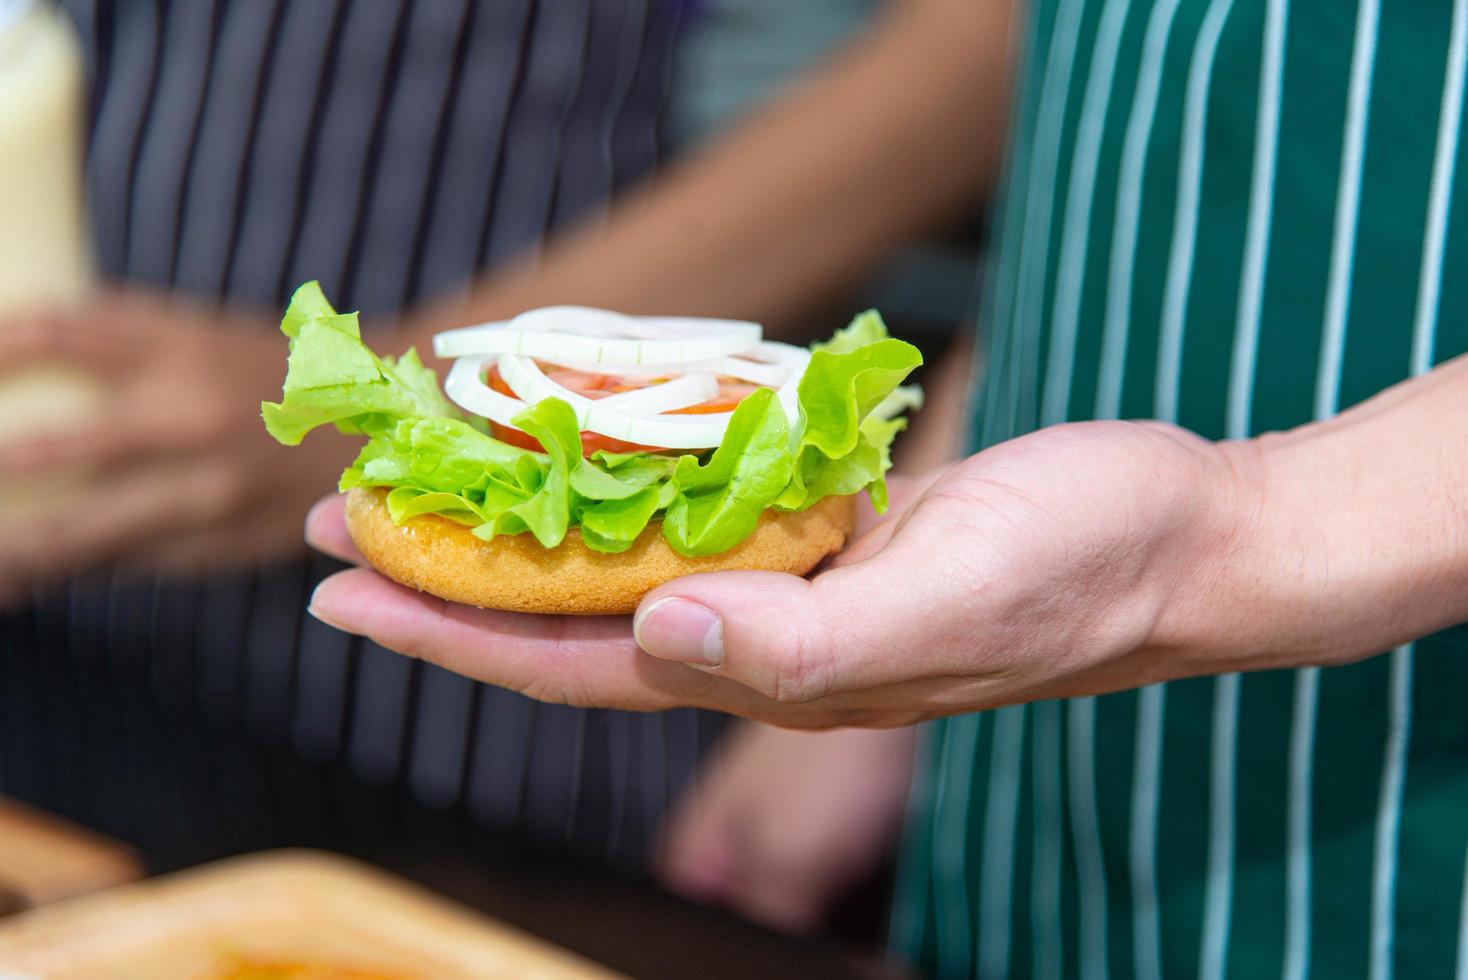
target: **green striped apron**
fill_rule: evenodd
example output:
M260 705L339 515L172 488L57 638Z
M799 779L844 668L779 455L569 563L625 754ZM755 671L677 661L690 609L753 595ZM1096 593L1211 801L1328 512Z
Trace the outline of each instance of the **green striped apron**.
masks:
M1468 347L1468 140L1461 140L1468 0L1036 0L1027 18L1018 102L986 296L987 379L974 405L980 447L1067 419L1156 416L1217 439L1288 427L1337 412ZM942 977L1468 978L1468 631L1458 628L1349 667L1198 679L1109 696L1008 708L935 724L926 769L916 786L893 930L897 950Z

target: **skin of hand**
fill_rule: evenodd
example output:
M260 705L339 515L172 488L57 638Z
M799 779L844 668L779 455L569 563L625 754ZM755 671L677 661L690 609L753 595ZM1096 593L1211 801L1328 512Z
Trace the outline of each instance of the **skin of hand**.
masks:
M791 731L748 722L727 736L678 802L665 823L658 864L661 877L669 887L697 901L728 906L757 921L790 932L814 931L839 893L873 871L894 842L902 817L913 764L915 729L839 729L826 732Z
M645 597L635 618L555 618L466 608L419 594L361 568L340 573L318 587L311 609L320 619L412 656L546 701L651 710L686 705L709 707L787 727L889 726L1031 700L1105 693L1172 679L1247 670L1350 662L1468 618L1468 358L1460 358L1324 422L1248 441L1212 443L1162 423L1093 422L1056 426L991 448L940 473L916 501L859 537L837 565L809 579L775 573L733 572L691 576L665 584ZM308 518L308 538L325 551L359 562L344 531L339 500L328 500Z
M903 816L914 763L916 728L838 729L825 732L797 731L747 721L728 732L676 801L662 828L657 870L665 884L695 901L726 906L773 928L806 934L819 928L836 899L874 870L893 846ZM924 380L925 404L898 445L897 471L887 477L893 510L901 512L922 493L928 483L907 473L940 472L958 458L962 435L962 415L973 359L971 335L964 332ZM864 535L883 519L863 505L855 534Z
M103 390L103 413L78 428L8 445L0 456L0 477L7 489L8 504L0 505L0 602L74 571L111 564L142 572L188 572L210 567L232 567L288 555L300 549L299 522L314 499L330 489L356 451L350 440L331 432L312 452L297 452L278 445L267 435L259 418L259 402L279 395L286 342L273 327L249 317L148 293L102 293L85 307L37 311L17 316L0 330L0 362L13 369L32 363L61 364L84 370L96 378Z
M314 596L312 610L325 621L466 674L552 701L648 709L684 704L707 706L788 727L890 726L974 708L1095 689L1096 674L1129 657L1147 680L1156 669L1156 629L1170 585L1191 580L1201 559L1227 547L1233 515L1246 505L1248 490L1226 453L1179 430L1125 422L1053 428L991 449L939 473L923 495L858 538L836 566L808 580L778 573L711 573L670 582L645 597L634 625L624 618L555 619L450 606L358 569L326 581ZM335 500L314 511L307 534L317 548L352 558Z

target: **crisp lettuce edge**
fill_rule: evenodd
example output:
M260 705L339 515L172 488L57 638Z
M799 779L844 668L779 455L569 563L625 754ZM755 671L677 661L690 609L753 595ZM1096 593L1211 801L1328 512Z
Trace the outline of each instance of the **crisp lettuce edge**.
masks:
M368 440L339 482L339 489L386 488L388 513L397 524L428 513L461 523L486 541L502 534L531 533L543 547L556 548L574 526L589 549L610 553L625 551L655 522L672 549L690 558L724 553L746 540L766 510L801 511L828 497L868 492L879 513L885 509L891 442L906 425L902 413L921 404L920 390L902 383L923 360L915 347L891 337L876 310L862 312L827 342L813 345L812 360L798 388L799 418L792 424L770 390L762 388L739 403L720 447L700 454L596 453L584 459L575 414L567 403L551 398L531 406L513 421L545 446L544 454L508 445L491 437L483 421L466 416L443 395L436 373L411 349L396 358L376 355L363 339L356 313L339 314L314 280L298 287L280 323L291 348L281 401L260 406L267 431L281 443L296 446L311 430L328 424Z

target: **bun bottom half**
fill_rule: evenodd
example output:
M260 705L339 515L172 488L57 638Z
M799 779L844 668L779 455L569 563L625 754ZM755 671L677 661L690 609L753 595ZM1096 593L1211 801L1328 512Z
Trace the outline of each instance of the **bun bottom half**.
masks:
M627 552L607 554L588 549L574 527L559 546L547 550L528 534L479 539L467 527L432 514L413 518L398 527L386 511L386 490L379 488L349 490L346 506L346 525L353 541L372 566L392 580L443 599L485 608L538 613L582 615L626 614L633 612L644 595L660 584L685 575L724 570L768 570L804 575L845 546L855 523L855 497L829 497L800 513L766 511L750 537L728 552L693 559L676 553L662 536L660 523L652 523Z

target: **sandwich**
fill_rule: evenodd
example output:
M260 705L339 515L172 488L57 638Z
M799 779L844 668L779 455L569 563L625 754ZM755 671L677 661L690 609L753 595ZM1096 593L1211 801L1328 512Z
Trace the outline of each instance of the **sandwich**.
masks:
M804 575L845 546L854 525L856 495L866 491L878 513L885 509L891 445L922 393L903 382L922 361L916 347L891 337L876 311L863 312L829 341L806 348L764 340L757 323L689 317L636 317L579 306L531 310L511 320L449 330L434 337L435 354L453 360L443 385L412 348L397 358L375 354L362 339L357 314L338 314L314 281L297 289L280 325L291 346L282 399L261 405L265 427L280 443L297 446L310 431L326 424L368 440L341 478L348 530L358 549L379 572L400 583L454 602L522 612L595 615L631 613L648 590L682 575L719 570L769 570Z

